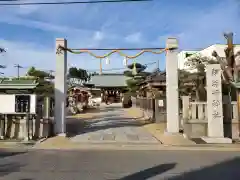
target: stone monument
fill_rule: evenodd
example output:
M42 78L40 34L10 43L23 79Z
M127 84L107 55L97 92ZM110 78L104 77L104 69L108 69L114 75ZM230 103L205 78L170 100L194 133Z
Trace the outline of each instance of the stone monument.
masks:
M207 66L206 78L207 80L207 103L208 131L208 135L207 137L203 137L203 140L208 143L232 143L232 140L228 138L224 138L223 119L223 112L222 95L222 91L221 70L221 66L218 64L212 64Z

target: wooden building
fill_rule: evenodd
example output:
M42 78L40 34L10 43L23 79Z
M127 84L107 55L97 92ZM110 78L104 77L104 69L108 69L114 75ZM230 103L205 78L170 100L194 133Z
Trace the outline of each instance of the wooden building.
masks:
M0 108L0 113L24 113L26 112L35 113L37 104L36 94L34 93L34 89L37 87L38 83L34 80L20 80L14 79L16 80L6 79L0 79L0 101L5 103Z
M109 98L111 99L111 102L120 102L122 97L122 95L125 91L126 92L127 85L126 83L127 77L122 74L112 73L113 74L108 74L96 75L92 76L90 81L89 82L84 84L86 87L90 87L99 89L99 91L94 93L98 93L98 95L102 97L102 101L104 101Z
M151 75L147 76L146 80L142 83L140 85L139 95L142 97L162 96L164 96L166 95L166 72L154 71Z

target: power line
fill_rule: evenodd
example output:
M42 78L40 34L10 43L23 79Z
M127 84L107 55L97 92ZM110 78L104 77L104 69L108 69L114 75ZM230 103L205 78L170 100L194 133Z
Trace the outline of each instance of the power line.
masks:
M0 6L11 6L28 5L63 5L80 4L89 4L106 3L117 3L132 2L136 2L153 1L151 0L95 0L91 1L77 1L61 2L34 2L36 3L32 2L20 2L18 1L20 3L0 3ZM10 0L4 2L18 2L13 0L8 1Z
M81 51L82 50L97 51L106 51L117 50L128 51L132 51L147 50L163 50L166 48L160 47L149 47L147 48L82 48L78 49L74 48L72 49L71 47L71 50L77 50Z
M110 69L102 69L102 71L109 71L122 70L127 69L125 68L112 68ZM144 66L148 66L154 64L158 63L157 62L154 62L150 63L144 64ZM96 70L87 70L88 72L92 72L99 71L99 69L94 69Z

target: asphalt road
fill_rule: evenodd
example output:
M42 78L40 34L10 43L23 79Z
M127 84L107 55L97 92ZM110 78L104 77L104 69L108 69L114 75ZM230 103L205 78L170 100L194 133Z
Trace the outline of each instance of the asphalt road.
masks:
M0 150L0 179L9 180L146 180L144 179L155 180L167 179L174 180L196 180L200 179L235 180L240 180L240 152L222 152L174 151L82 151L40 150L35 150L27 152L17 152Z

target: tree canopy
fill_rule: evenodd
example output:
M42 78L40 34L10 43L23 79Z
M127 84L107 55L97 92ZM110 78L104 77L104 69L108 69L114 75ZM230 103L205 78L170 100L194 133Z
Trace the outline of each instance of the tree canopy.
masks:
M71 82L72 83L76 83L76 81L79 81L80 83L87 82L89 79L90 81L90 76L86 70L84 69L79 68L75 67L71 67L70 69L69 67L68 76L68 77Z
M51 77L52 79L53 77L52 78L50 74L51 73L44 72L46 71L39 70L34 67L30 67L28 71L27 72L27 76L32 76L40 79L49 78Z
M145 80L145 79L150 73L144 71L146 68L147 67L139 63L134 63L127 66L129 70L124 71L124 75L129 78L126 82L128 89L129 92L134 93L139 90L139 84Z
M28 71L27 70L27 74L28 78L32 79L36 79L39 84L35 90L35 93L40 94L53 94L54 90L54 84L50 81L45 80L48 78L53 78L53 76L49 75L51 74L41 70L39 70L34 67L30 67Z
M195 96L196 100L199 101L206 101L207 96L205 86L206 88L206 66L209 64L218 64L218 62L212 58L206 57L207 56L196 55L192 55L194 56L188 58L185 64L188 68L188 70L179 70L179 87L180 95L187 95L191 94L191 95Z

